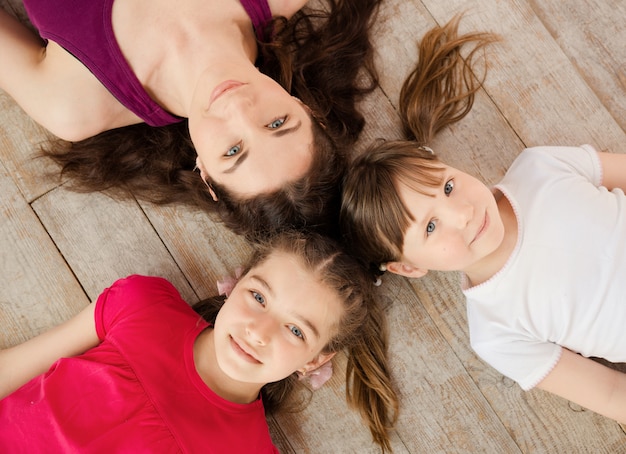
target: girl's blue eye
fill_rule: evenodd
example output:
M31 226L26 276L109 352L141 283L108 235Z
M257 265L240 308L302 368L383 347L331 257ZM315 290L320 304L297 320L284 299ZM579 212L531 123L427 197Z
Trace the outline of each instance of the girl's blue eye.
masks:
M228 157L236 155L241 149L241 145L238 144L228 149L225 155L226 156Z
M270 129L276 129L281 127L285 122L285 118L279 118L274 120L266 126Z
M426 234L429 235L433 233L435 231L436 225L434 221L429 221L426 228Z
M263 305L265 305L265 301L264 296L257 292L252 292L252 294L256 301Z
M290 328L291 332L296 336L302 339L304 338L304 336L302 332L297 326L293 325Z
M450 195L454 188L454 181L452 180L450 180L446 182L444 186L444 191L445 195Z

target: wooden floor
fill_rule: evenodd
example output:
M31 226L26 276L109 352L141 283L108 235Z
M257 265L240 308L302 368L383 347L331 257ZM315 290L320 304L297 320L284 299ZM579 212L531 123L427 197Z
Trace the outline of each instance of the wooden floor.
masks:
M524 147L538 145L574 145L589 143L604 151L623 152L626 144L626 3L620 0L537 1L533 0L385 0L374 34L381 77L380 88L362 104L369 122L362 144L376 137L395 138L400 135L396 109L400 86L416 56L415 42L428 29L465 10L461 28L465 31L491 31L501 34L504 41L489 48L489 75L470 115L441 136L433 147L448 162L493 183L500 179L508 165ZM202 213L181 207L159 207L135 201L119 202L103 194L76 194L65 190L43 175L54 168L31 155L46 134L0 91L0 348L24 341L76 313L117 278L136 273L163 276L171 280L190 303L215 292L215 280L236 267L246 255L250 247ZM525 392L479 360L469 347L464 303L454 274L433 274L417 282L386 275L382 288L392 328L391 361L402 404L401 415L392 442L395 453L626 453L626 436L621 425L540 391ZM271 420L273 438L283 452L340 453L378 452L358 417L344 403L343 372L345 358L336 360L333 380L314 394L311 404L304 412ZM20 0L0 0L3 7L21 12Z

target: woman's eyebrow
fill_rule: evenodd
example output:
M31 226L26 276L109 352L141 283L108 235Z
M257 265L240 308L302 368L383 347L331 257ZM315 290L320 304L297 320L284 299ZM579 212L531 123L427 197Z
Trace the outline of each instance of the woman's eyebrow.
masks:
M234 172L248 156L248 152L247 150L242 153L239 156L235 161L232 166L227 169L222 172L228 174L229 174Z
M283 128L279 129L272 133L273 137L281 137L287 134L294 133L300 128L302 124L301 120L297 120L299 121L293 126L288 128Z
M279 138L289 134L294 133L301 127L302 123L300 120L292 127L288 128L280 129L272 133L273 136ZM245 160L249 156L248 149L242 153L238 157L231 167L223 171L223 173L228 174L233 173Z

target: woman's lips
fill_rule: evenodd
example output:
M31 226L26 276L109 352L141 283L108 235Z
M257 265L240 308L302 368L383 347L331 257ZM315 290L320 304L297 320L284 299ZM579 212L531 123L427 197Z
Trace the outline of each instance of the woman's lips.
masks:
M216 86L211 94L209 102L209 107L216 100L225 93L229 91L237 88L244 85L242 82L232 80L228 80L221 83Z

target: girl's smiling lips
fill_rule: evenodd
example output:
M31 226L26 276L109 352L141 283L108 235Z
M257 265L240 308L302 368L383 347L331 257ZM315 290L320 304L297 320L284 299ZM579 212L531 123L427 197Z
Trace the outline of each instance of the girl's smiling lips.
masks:
M228 80L223 82L222 82L216 86L211 94L209 101L209 108L212 104L212 103L225 93L230 90L235 89L239 87L244 85L244 83L233 80Z
M241 342L230 336L230 342L231 346L236 353L242 358L246 361L255 364L260 364L261 362L256 357L251 349L243 342Z
M484 218L482 223L474 238L470 244L475 242L476 240L480 238L489 225L489 217L487 212L485 212Z

